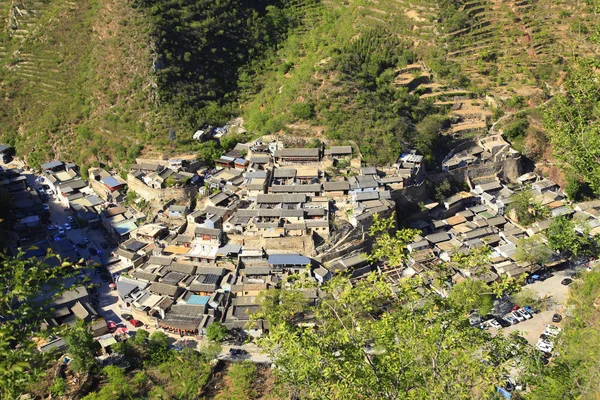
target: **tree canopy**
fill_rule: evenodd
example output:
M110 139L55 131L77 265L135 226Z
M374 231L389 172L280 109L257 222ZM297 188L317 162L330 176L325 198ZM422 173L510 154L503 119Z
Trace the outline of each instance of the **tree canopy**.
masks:
M596 194L600 194L600 111L597 106L600 101L600 81L599 77L600 59L596 58L584 58L572 66L564 83L566 92L555 96L551 105L546 111L544 121L552 146L554 156L569 173L589 184L591 188Z
M0 327L0 398L13 399L25 392L30 385L42 376L46 358L36 349L36 345L32 338L33 334L42 336L49 335L50 332L41 332L40 329L43 318L50 314L49 306L52 300L65 290L64 284L67 279L75 274L77 266L69 262L61 262L48 264L45 259L24 259L25 254L21 251L15 258L0 252L0 311L1 320Z
M505 371L506 349L512 342L500 335L494 338L486 332L470 327L466 315L465 304L457 304L441 298L434 292L423 292L415 280L405 280L398 284L393 293L390 285L372 275L369 279L353 284L347 278L335 278L323 288L326 297L318 304L310 307L314 325L309 327L282 323L272 326L268 335L259 341L260 345L269 352L276 366L274 371L281 385L294 395L304 398L409 399L468 399L490 396Z
M590 228L585 222L581 222L581 233L576 232L576 222L567 218L562 216L554 219L546 232L549 246L554 250L561 252L566 251L574 256L589 256L596 255L598 250L596 242L589 236Z

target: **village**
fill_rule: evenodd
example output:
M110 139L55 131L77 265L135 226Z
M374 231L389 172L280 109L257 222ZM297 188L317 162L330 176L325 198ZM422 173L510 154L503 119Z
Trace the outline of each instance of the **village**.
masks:
M600 232L600 201L570 203L555 182L523 168L520 155L499 135L490 135L469 140L448 154L437 171L426 171L422 155L411 149L400 155L393 165L378 167L364 165L357 149L352 146L287 147L277 138L261 138L238 146L215 161L215 167L204 165L192 154L165 159L137 159L124 176L103 168L89 168L85 181L76 165L58 160L47 161L38 172L12 162L12 147L0 145L3 164L0 174L0 187L10 190L15 221L12 248L16 255L20 247L24 257L46 258L50 251L55 261L85 259L90 265L53 304L53 317L45 323L51 327L83 320L91 324L93 332L105 350L104 358L111 358L110 346L138 329L161 330L173 337L201 341L212 323L221 323L240 344L269 330L268 322L252 317L259 310L258 295L268 289L289 287L288 278L300 276L315 283L314 288L300 289L310 302L319 302L319 286L341 273L359 281L374 272L383 275L392 285L402 279L417 275L429 276L436 266L450 261L455 254L486 246L492 250L486 271L456 269L451 281L435 289L445 297L453 285L469 277L491 284L506 278L528 278L522 282L540 286L541 293L552 294L543 281L571 261L554 252L543 264L524 260L516 256L524 238L536 237L544 247L543 234L555 217L567 216L590 226L592 236ZM411 204L415 212L402 215L399 225L420 230L420 235L406 247L410 253L406 262L392 268L368 257L373 241L368 232L375 215L387 219ZM523 192L550 211L546 218L523 227L510 211L516 195ZM436 201L428 196L426 180L438 183L448 178L462 183L464 188ZM39 351L48 351L65 345L59 337L39 342ZM506 309L508 325L527 319L512 318ZM534 344L544 327L544 322L530 340ZM254 347L254 360L266 361Z

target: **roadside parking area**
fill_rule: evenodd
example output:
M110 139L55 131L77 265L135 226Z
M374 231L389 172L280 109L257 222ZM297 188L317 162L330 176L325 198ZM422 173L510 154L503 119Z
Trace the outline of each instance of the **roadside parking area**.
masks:
M562 321L558 323L552 322L553 315L556 313L560 314L564 318L564 314L568 297L569 286L563 285L560 283L573 270L565 270L561 271L555 271L553 276L543 281L539 281L529 285L525 286L537 293L539 297L543 298L547 296L552 300L549 309L533 315L531 319L526 320L502 329L503 334L507 335L514 331L519 331L526 340L532 345L536 344L544 330L546 325L550 324L562 327Z

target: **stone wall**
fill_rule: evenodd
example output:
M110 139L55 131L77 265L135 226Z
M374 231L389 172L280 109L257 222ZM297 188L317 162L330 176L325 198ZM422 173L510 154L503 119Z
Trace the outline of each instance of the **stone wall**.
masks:
M473 165L449 171L449 172L457 181L466 181L467 177L471 180L482 177L497 176L508 182L515 182L518 176L522 175L522 159L520 158L509 158L503 161L486 163Z
M106 188L103 183L97 181L90 176L89 181L91 188L97 193L99 197L106 201L108 197L108 193Z
M263 248L269 252L290 252L299 253L308 256L314 256L315 254L314 244L310 235L307 235L299 237L280 237L275 239L265 238L258 236L248 236L244 235L226 234L230 242L239 244L251 249L259 249Z
M151 202L156 200L160 201L169 200L175 200L177 203L191 200L197 192L197 187L192 185L180 188L173 187L171 188L155 189L148 186L143 182L137 179L130 174L128 174L127 179L128 188L136 193L146 201Z

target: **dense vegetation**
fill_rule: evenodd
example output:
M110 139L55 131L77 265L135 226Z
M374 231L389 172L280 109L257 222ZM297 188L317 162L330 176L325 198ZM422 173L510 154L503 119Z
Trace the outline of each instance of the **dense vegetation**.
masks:
M572 180L582 182L590 187L594 194L600 194L600 113L597 106L600 101L600 87L598 69L600 62L598 58L583 59L571 68L570 73L565 83L566 93L556 96L545 114L545 122L553 149L554 157L560 162ZM583 185L572 192L571 197L579 196L578 192L584 190Z
M560 355L552 366L543 369L541 374L533 374L533 391L527 398L538 400L579 399L597 399L600 392L600 368L598 363L600 343L600 313L599 309L600 289L600 272L593 272L585 275L582 280L573 285L568 306L572 314L567 320L566 325L558 343L558 351Z
M146 10L152 24L152 34L157 47L158 60L154 64L158 79L158 92L163 105L174 108L176 117L182 119L191 129L200 128L206 123L217 124L226 122L231 116L240 91L249 89L254 75L261 73L265 58L269 59L277 44L286 38L288 31L299 25L302 15L298 10L297 2L274 0L253 0L241 2L232 0L213 1L209 0L193 1L171 0L167 1L141 0L135 3ZM315 1L307 1L305 6Z

